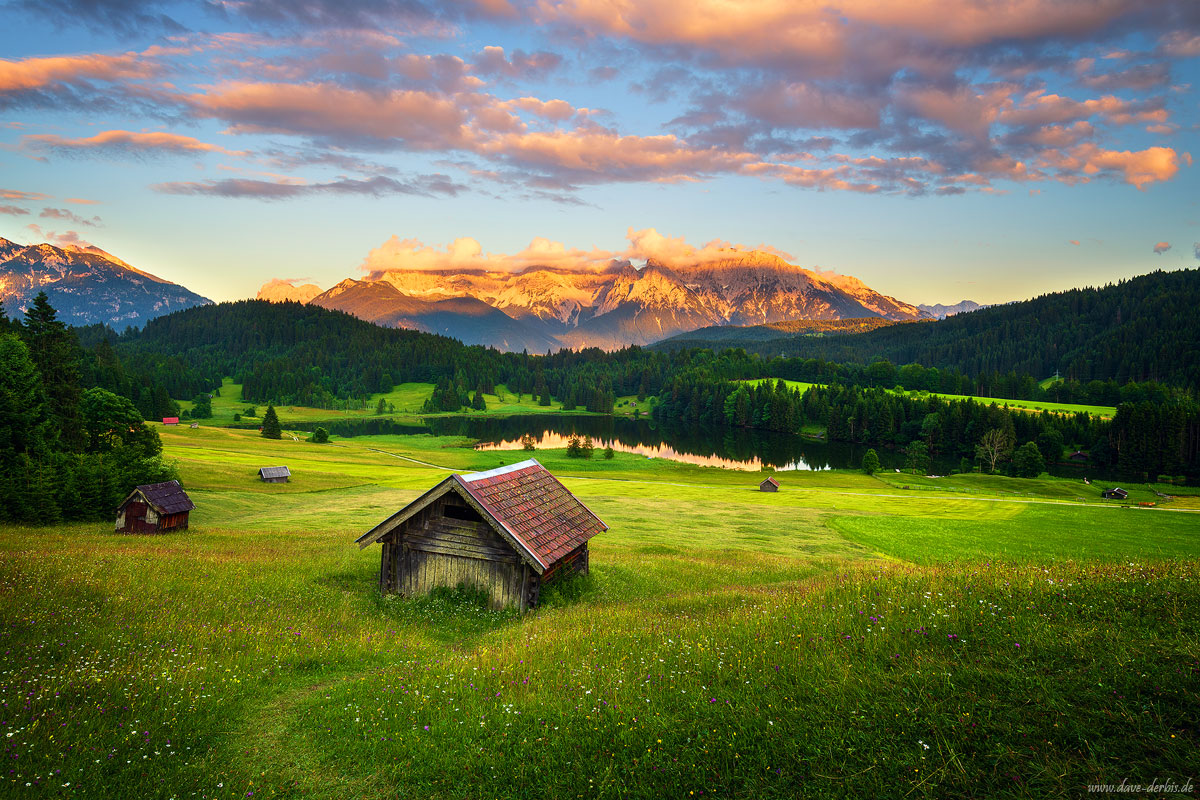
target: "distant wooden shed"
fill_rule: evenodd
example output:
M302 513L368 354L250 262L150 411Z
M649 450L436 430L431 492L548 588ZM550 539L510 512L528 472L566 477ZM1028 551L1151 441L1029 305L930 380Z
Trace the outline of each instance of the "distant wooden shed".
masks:
M453 474L356 540L361 549L377 541L383 544L379 582L383 594L421 595L439 587L467 587L487 591L493 607L515 607L523 611L537 606L543 584L575 572L586 574L589 568L588 540L609 528L535 459L488 471L463 475Z
M1076 450L1067 456L1067 461L1078 463L1086 463L1089 459L1089 454L1083 451Z
M1102 491L1102 497L1108 499L1115 499L1124 500L1128 498L1128 492L1122 488L1118 487L1110 489L1106 489Z
M258 474L261 481L272 483L281 483L288 482L290 478L290 469L286 466L275 466L273 467L264 467L259 469Z
M767 492L777 492L780 484L774 477L768 477L759 484L760 491Z
M177 480L167 482L137 486L118 507L115 528L117 532L138 533L159 533L171 530L187 530L189 513L195 506Z

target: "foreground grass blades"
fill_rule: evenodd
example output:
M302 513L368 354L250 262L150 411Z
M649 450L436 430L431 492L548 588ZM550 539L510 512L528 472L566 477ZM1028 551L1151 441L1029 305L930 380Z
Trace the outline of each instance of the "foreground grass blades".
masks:
M471 470L525 454L478 453L432 437L340 441L331 446L263 440L252 433L181 429L163 437L199 507L189 533L157 537L115 536L103 526L0 530L0 730L5 758L0 780L4 796L141 797L1018 797L1081 796L1090 784L1194 777L1199 746L1200 517L1193 513L1119 508L1071 499L1072 487L1052 482L1016 498L1009 483L962 478L905 489L851 472L793 475L775 496L753 491L759 476L622 458L583 465L554 452L537 452L613 529L593 542L592 576L548 591L540 611L524 617L488 610L456 591L418 599L380 598L375 589L378 552L354 548L352 538L447 474L429 463ZM250 468L261 463L292 463L295 479L288 485L261 485Z

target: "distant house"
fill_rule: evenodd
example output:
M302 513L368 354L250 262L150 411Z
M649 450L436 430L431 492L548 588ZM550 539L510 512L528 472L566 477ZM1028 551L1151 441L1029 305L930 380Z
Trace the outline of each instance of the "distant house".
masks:
M192 422L189 427L192 429L195 429L199 427L199 423L197 422Z
M1108 499L1113 499L1124 500L1128 498L1128 491L1118 487L1116 488L1102 490L1102 497Z
M768 477L760 483L759 487L761 492L777 492L780 484L774 477Z
M1077 450L1067 456L1067 460L1076 463L1084 463L1090 460L1087 452Z
M162 417L162 425L179 425L179 417Z
M377 541L383 544L379 582L381 591L409 596L425 594L438 587L466 586L487 592L493 607L515 607L522 611L538 606L541 587L564 575L589 572L588 540L608 528L535 459L488 471L463 475L453 474L356 540L361 549Z
M195 506L176 479L168 482L138 486L117 508L116 531L130 533L159 533L171 530L187 530L189 513Z
M264 467L259 469L258 474L261 481L272 483L284 483L289 481L290 475L290 469L286 466L275 466L273 467Z

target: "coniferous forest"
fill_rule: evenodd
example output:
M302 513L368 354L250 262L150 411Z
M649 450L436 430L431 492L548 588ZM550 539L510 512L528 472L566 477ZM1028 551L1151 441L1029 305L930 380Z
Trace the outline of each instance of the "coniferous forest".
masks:
M1089 463L1151 480L1161 477L1200 479L1200 407L1195 308L1199 271L1150 275L1098 290L1076 290L954 317L942 322L888 326L857 335L810 337L802 340L804 355L765 357L738 347L722 350L631 347L613 352L590 349L543 354L507 353L415 331L383 328L340 312L299 304L244 301L186 309L120 334L99 326L71 330L41 296L21 320L0 319L0 357L4 366L0 400L0 456L5 468L0 497L4 519L35 522L84 517L115 505L135 484L171 477L156 436L142 421L179 414L179 399L198 398L194 413L203 417L209 394L229 375L241 384L246 401L331 408L413 381L435 385L424 412L477 409L498 384L547 406L553 398L567 409L611 414L617 396L654 397L654 418L703 425L814 433L829 441L849 442L979 465L985 436L1000 442L1000 459L982 459L988 468L1018 471L1016 451L1035 447L1048 464L1077 449L1088 452ZM1112 420L1081 414L1031 413L970 396L1084 403L1117 407ZM774 381L743 383L760 377L818 383L804 393ZM1043 388L1038 381L1057 370L1065 377ZM941 398L927 392L968 396L962 399Z

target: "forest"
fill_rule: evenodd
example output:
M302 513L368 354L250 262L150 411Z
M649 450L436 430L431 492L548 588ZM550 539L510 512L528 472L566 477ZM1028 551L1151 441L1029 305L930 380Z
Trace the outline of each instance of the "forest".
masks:
M43 293L31 305L23 322L13 322L0 313L0 520L47 525L61 520L110 519L116 506L137 485L174 479L174 471L162 458L158 434L145 423L143 414L130 399L94 385L80 375L82 358L73 332L59 320Z
M956 315L940 321L893 325L855 334L778 336L752 343L745 341L745 333L732 329L727 340L719 329L709 329L706 342L712 349L734 344L766 356L818 358L836 362L866 364L882 359L898 364L918 363L954 370L975 380L971 394L1013 396L1011 388L1002 386L1006 375L1048 377L1058 371L1068 382L1064 389L1087 385L1092 381L1124 383L1152 381L1176 387L1200 387L1200 268L1173 272L1159 271L1097 288L1076 289ZM653 345L656 350L694 347L687 335ZM1063 402L1080 402L1064 394Z
M179 399L196 399L192 413L201 418L222 377L233 376L248 402L333 408L412 381L434 384L425 412L477 409L498 384L548 406L552 398L568 409L611 414L616 397L655 398L656 419L791 432L819 430L829 439L978 462L984 434L1001 432L999 468L1013 469L1015 451L1032 443L1050 464L1068 448L1085 450L1091 463L1146 477L1200 479L1200 408L1196 400L1195 314L1184 313L1200 271L1146 276L1099 290L1076 290L954 317L940 323L891 326L856 335L809 338L806 355L765 357L738 347L721 350L628 347L611 353L597 349L540 354L506 353L435 335L376 326L340 312L294 303L243 301L186 309L120 334L100 326L73 329L62 325L44 297L33 303L24 320L0 319L4 376L0 455L6 468L2 492L5 519L78 518L114 504L134 483L169 477L154 434L141 422L179 414ZM1032 414L971 398L1041 399L1117 407L1111 421L1085 415ZM761 377L819 384L802 394L779 383L742 384ZM1038 379L1058 369L1065 379L1044 386ZM1047 356L1046 348L1064 353L1058 361ZM934 393L968 396L964 399L938 398Z

